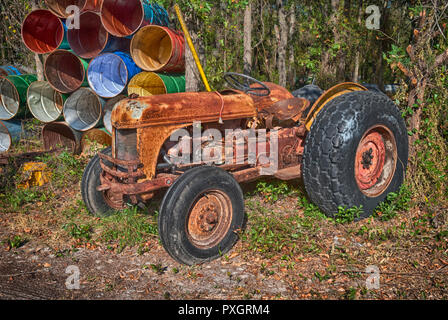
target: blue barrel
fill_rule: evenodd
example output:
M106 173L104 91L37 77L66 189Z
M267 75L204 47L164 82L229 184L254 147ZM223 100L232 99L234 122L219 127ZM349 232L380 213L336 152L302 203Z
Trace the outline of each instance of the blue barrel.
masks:
M111 98L116 96L125 90L130 79L142 71L134 62L129 54L121 52L115 52L113 53L106 53L97 57L90 62L88 69L88 81L90 86L98 96L105 98Z
M6 152L11 148L12 143L17 142L20 140L22 133L22 126L21 121L15 120L10 121L0 121L0 152Z
M64 49L68 50L70 49L70 45L68 41L67 35L68 29L66 25L66 20L64 19L62 20L61 20L64 30L64 36L62 41L58 49Z
M5 76L5 77L9 75L21 75L21 73L18 69L13 66L0 66L0 76Z

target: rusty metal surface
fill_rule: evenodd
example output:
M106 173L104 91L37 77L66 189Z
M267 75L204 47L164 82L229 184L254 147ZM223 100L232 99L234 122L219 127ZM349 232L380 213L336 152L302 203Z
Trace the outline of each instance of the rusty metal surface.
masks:
M84 0L45 0L45 2L51 11L59 17L62 18L66 18L71 14L66 12L66 8L71 5L74 5L83 10L86 5L88 1Z
M251 97L247 95L232 91L233 94L220 95L212 93L202 92L194 92L178 93L145 97L141 97L134 99L125 99L118 103L112 113L112 125L119 129L149 126L172 125L191 123L194 121L209 122L218 122L221 114L223 120L247 118L256 116L256 109L253 101Z
M187 236L193 245L202 249L207 249L216 246L225 236L229 230L232 221L233 213L231 201L228 195L219 190L209 190L201 195L200 195L189 212L186 225L187 229Z
M260 116L265 119L266 127L268 128L272 128L272 124L274 119L282 121L288 120L300 115L305 109L309 107L311 101L301 98L293 98L289 99L283 100L277 102L266 108L262 109L259 113Z
M81 146L82 132L77 131L71 128L67 123L63 122L53 122L45 125L42 130L42 137L44 148L48 150L57 149L62 146L68 148L72 153L77 154L81 153L82 149Z

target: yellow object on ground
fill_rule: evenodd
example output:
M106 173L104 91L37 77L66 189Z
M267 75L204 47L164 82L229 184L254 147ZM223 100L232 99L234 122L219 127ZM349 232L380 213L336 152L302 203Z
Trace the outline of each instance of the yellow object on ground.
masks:
M20 179L21 183L17 185L17 189L27 189L36 186L42 186L50 181L51 174L46 164L41 162L29 162L22 165L20 173L21 177Z

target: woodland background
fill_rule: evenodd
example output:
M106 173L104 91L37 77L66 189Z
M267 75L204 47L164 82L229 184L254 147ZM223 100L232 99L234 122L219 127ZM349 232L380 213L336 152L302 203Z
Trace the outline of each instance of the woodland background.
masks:
M180 28L172 8L175 2L181 6L212 87L220 90L223 86L222 73L229 71L246 73L260 80L276 82L292 90L313 82L324 89L343 81L377 84L382 90L385 84L399 84L400 88L394 98L407 121L410 144L410 165L407 182L413 193L413 198L418 206L437 206L448 203L448 78L447 74L448 52L448 3L440 0L403 1L399 0L370 0L366 1L344 0L284 1L274 0L190 0L156 0L171 13L173 26ZM22 45L20 33L21 22L33 6L44 7L43 1L17 0L2 0L0 4L0 65L15 65L30 73L35 73L36 62L44 57L37 58ZM201 82L194 69L191 54L187 54L187 90L203 90ZM371 14L365 12L369 5L378 5L381 14L379 30L369 30L366 26L366 21Z

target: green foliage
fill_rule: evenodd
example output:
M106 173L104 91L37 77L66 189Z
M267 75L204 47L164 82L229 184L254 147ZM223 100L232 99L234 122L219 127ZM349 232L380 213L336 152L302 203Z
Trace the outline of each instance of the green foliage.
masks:
M70 236L76 240L84 241L88 241L91 239L92 233L92 228L89 224L85 224L77 225L76 223L72 222L70 223L64 224L62 227Z
M351 208L341 207L338 208L338 212L334 215L334 221L338 224L347 224L352 222L356 219L360 217L360 216L363 212L363 210L362 206L358 207L355 206Z
M388 194L385 201L379 204L375 211L374 216L378 218L379 220L384 221L388 221L392 219L400 212L409 210L411 198L411 192L407 185L402 185L398 193L394 193L392 192Z
M275 203L282 196L286 196L290 195L293 191L286 181L275 180L273 181L259 181L256 186L255 194L260 194L264 197L265 201L271 203Z

